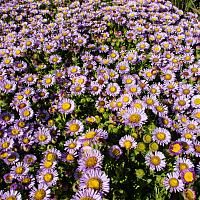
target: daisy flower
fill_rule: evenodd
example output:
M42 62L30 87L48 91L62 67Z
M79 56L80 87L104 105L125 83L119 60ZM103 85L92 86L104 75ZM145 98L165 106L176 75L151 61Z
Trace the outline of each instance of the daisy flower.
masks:
M74 120L72 120L66 123L66 127L67 133L68 133L72 136L74 135L78 135L81 131L82 133L84 129L84 127L81 121L80 121L76 119Z
M195 180L195 174L194 169L190 168L192 169L186 169L181 171L180 175L182 180L185 184L189 184L194 182Z
M154 130L152 133L153 136L152 137L153 141L155 141L159 144L165 146L163 145L169 144L169 143L171 140L171 135L170 133L167 129L161 128L160 127L155 129Z
M184 190L184 186L183 181L179 178L179 174L176 172L172 172L174 173L167 173L167 175L164 180L163 183L167 190L168 190L172 193L173 192L179 192Z
M22 177L22 176L27 174L29 170L29 168L27 164L21 162L17 162L19 163L15 163L17 164L11 168L11 175L12 175L17 178Z
M194 148L194 152L193 153L196 157L200 157L200 142L199 141L195 141L193 142Z
M58 178L58 174L56 170L52 169L47 169L45 170L40 170L38 173L37 178L38 182L46 185L49 187L54 186L57 182Z
M2 199L9 200L21 200L22 198L21 194L17 191L12 189L10 190L6 192L5 191L3 195L2 193Z
M183 149L182 143L177 141L176 142L172 142L169 147L169 150L170 154L175 155L180 155L182 153Z
M83 153L78 161L78 169L83 171L91 169L96 169L96 168L100 169L102 166L103 157L100 151L95 149L90 149L85 151L83 152L85 153Z
M106 91L107 95L112 96L117 96L120 92L120 86L116 83L111 83L107 85Z
M43 184L39 184L36 189L36 187L31 188L30 197L29 195L30 199L39 200L50 200L50 195L51 191L48 187L47 185Z
M114 145L110 147L109 150L109 155L114 158L117 159L121 156L122 152L122 151L118 145Z
M175 163L175 165L174 170L177 171L181 172L182 171L187 169L194 168L194 165L191 160L183 157L184 158L178 157Z
M191 103L192 107L196 108L200 108L200 95L194 95L191 100Z
M52 75L45 75L42 80L42 85L46 88L50 87L51 86L55 83L55 77Z
M58 149L54 148L52 148L47 150L43 153L44 155L44 159L48 161L52 161L52 162L57 160L61 157L61 153Z
M36 131L34 136L35 138L35 140L38 144L43 145L47 144L51 141L51 137L49 129L48 129L44 127L41 128L40 126L37 131Z
M191 117L198 122L200 122L200 109L194 109L192 113Z
M74 153L73 152L78 150L81 146L81 144L75 139L70 139L66 141L64 145L66 151L70 153Z
M126 150L135 149L137 145L137 144L134 138L129 135L126 135L119 140L119 144L120 146L125 148Z
M102 196L96 191L90 188L88 189L79 190L78 192L75 193L77 194L73 195L72 200L79 200L83 199L94 200L102 200Z
M163 153L159 151L155 151L153 154L153 152L149 152L145 157L145 161L146 165L150 167L151 171L152 170L160 171L166 166L165 157Z
M184 200L195 200L196 199L196 195L195 191L190 188L186 188L185 190L184 188L183 194Z
M131 126L132 127L140 126L146 122L148 118L147 117L146 113L142 110L136 109L128 109L128 111L121 117L124 119L124 123L127 125Z
M75 108L75 104L73 100L65 98L66 99L62 99L58 104L58 108L59 112L61 112L63 114L69 114L73 112Z
M102 171L98 169L92 169L87 171L86 171L80 179L80 189L93 189L101 193L108 193L110 189L109 184L110 181L106 174Z

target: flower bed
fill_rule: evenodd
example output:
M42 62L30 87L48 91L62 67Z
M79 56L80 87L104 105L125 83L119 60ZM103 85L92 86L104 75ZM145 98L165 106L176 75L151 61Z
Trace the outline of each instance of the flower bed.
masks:
M76 1L67 4L60 0L52 1L45 0L41 1L25 0L27 1L3 1L0 7L0 46L0 163L1 167L0 176L0 199L11 200L31 199L35 200L64 199L80 200L125 199L147 200L156 199L185 199L192 200L200 197L199 187L200 161L200 92L199 77L200 73L199 50L199 31L200 25L197 14L185 13L174 6L168 1L161 0L113 1Z

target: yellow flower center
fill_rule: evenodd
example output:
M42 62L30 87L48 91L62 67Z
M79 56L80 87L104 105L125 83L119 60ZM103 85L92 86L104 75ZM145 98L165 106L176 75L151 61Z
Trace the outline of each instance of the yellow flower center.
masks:
M12 85L10 84L5 84L4 88L7 90L8 90L12 88Z
M200 112L196 112L198 113L195 113L195 117L198 119L200 119Z
M187 182L193 182L194 178L193 173L189 171L185 173L184 174L184 180Z
M132 82L132 79L126 79L126 83L129 84L133 83Z
M90 178L87 183L87 188L90 188L95 190L99 190L101 188L102 184L101 180L100 180L97 178Z
M69 126L70 131L73 132L77 132L78 131L80 127L79 124L74 124L76 123L72 124Z
M27 78L28 83L29 82L32 82L33 81L33 77L31 76Z
M85 136L86 139L91 139L95 137L97 133L94 131L90 131L86 133Z
M45 168L52 168L50 167L54 164L53 163L52 161L45 160L44 165Z
M137 123L141 121L141 116L138 114L131 114L129 118L129 121L132 123Z
M8 64L12 61L9 59L5 59L4 63L7 64Z
M179 185L179 181L175 178L170 178L169 181L169 185L172 187L177 187Z
M116 149L113 149L112 152L115 156L119 156L120 154L120 150Z
M38 140L42 142L46 140L47 138L47 136L43 134L41 134L38 136Z
M185 56L185 60L188 61L192 60L191 59L191 56Z
M134 107L138 109L142 109L142 105L140 103L136 103L135 102Z
M5 149L9 147L10 143L6 141L7 142L3 142L2 144L2 148Z
M17 167L15 171L17 174L22 174L24 172L24 168L21 166L19 167Z
M13 133L11 134L15 136L19 134L19 130L17 129L12 129L11 133Z
M117 88L115 86L111 86L109 89L110 92L113 93L117 91Z
M188 169L188 165L185 163L180 163L179 165L179 169L182 171L186 169Z
M62 104L62 109L65 111L69 110L71 108L71 104L67 102L66 102Z
M123 105L123 103L121 102L117 102L116 106L117 104L117 107L121 108Z
M74 160L74 156L71 154L69 154L66 156L66 160L69 161L73 161Z
M123 141L125 142L123 143L125 148L127 149L127 150L131 148L132 144L132 142L128 140L125 140L127 141Z
M56 58L55 56L52 60L53 62L57 62L58 60L57 56Z
M183 89L183 94L184 94L186 95L190 93L190 90L188 89Z
M80 200L96 200L94 198L90 197L81 197Z
M94 167L97 163L97 158L93 156L93 157L88 158L86 161L85 165L89 168Z
M132 93L137 92L137 88L135 87L131 87L130 90Z
M23 138L23 142L24 144L28 144L30 141L30 139L28 138Z
M200 153L200 145L195 145L195 151L198 153Z
M156 135L157 139L162 141L165 140L166 136L166 134L162 132L158 132Z
M111 53L111 58L115 58L116 56L116 54L115 53Z
M161 159L157 156L152 156L151 159L151 163L156 166L157 166L161 163Z
M181 148L180 144L174 144L172 148L172 152L175 152L176 153L180 151L181 149Z
M164 108L161 106L156 106L156 110L159 112L164 112Z
M121 70L126 70L128 68L126 66L122 65L118 68Z
M31 179L27 177L25 177L24 179L23 177L22 183L27 184L31 182Z
M130 97L126 96L125 97L124 96L122 100L124 101L122 102L129 102L129 98Z
M44 189L40 189L36 191L34 195L34 200L43 200L45 198L46 194L45 190Z
M152 77L152 73L151 72L147 72L146 75L148 77Z
M43 178L45 182L51 182L53 179L53 175L49 173L45 174Z
M153 99L147 99L146 102L148 105L153 105L154 102Z
M46 78L45 81L46 84L50 84L52 81L52 79L50 78Z
M72 68L71 71L73 73L77 72L77 69L76 68Z
M47 153L46 158L47 161L54 161L56 159L56 155L53 153Z
M30 114L31 114L29 110L25 110L24 112L23 110L23 115L26 117L30 116Z
M189 189L186 189L186 191L184 193L187 200L195 200L195 195L193 191Z
M196 98L194 101L195 106L196 105L200 105L200 98Z
M179 100L178 103L181 107L182 106L186 105L186 102L183 100Z
M165 80L171 80L172 76L171 74L166 74L165 76Z
M5 199L7 200L17 200L15 196L10 196Z
M76 147L76 144L75 143L71 143L70 145L69 143L69 148L72 149Z

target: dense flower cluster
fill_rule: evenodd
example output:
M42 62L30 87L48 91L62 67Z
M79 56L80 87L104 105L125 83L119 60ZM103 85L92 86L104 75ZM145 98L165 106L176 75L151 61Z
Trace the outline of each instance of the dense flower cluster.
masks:
M195 189L199 179L200 165L200 135L199 131L200 113L200 86L199 82L200 68L200 62L197 60L200 24L195 14L185 13L174 6L169 1L161 0L140 0L132 1L126 0L104 1L96 0L74 1L68 5L61 0L52 1L48 0L37 1L31 0L19 1L14 0L1 2L0 11L0 142L0 163L2 167L0 174L2 178L0 186L0 199L13 200L30 199L37 200L60 199L87 200L100 200L104 198L114 199L116 185L122 193L127 191L119 184L131 183L128 187L138 188L141 183L136 187L132 181L138 181L149 174L154 177L150 180L166 190L168 199L170 194L179 193L186 199L195 199ZM136 192L132 191L133 199L139 199ZM159 176L161 180L155 183L155 179ZM125 171L120 175L123 166ZM126 175L130 172L132 176Z

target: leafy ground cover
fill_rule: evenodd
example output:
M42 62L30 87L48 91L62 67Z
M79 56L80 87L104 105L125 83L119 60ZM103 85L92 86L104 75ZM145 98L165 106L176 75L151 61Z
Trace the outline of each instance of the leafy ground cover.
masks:
M0 133L0 199L11 200L21 200L25 199L36 200L109 200L113 199L120 200L132 199L137 200L181 199L192 200L200 198L200 135L199 131L200 113L200 88L199 35L200 25L197 14L183 11L175 6L169 1L160 0L114 1L75 1L71 2L42 0L44 1L25 0L27 1L3 1L0 6ZM190 10L189 4L185 4L184 10Z

